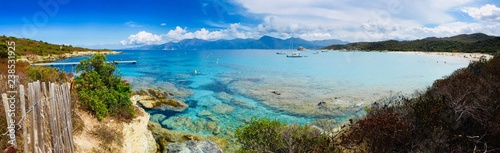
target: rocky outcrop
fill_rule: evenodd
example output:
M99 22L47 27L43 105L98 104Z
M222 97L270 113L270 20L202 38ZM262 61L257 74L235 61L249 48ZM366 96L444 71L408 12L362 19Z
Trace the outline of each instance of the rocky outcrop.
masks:
M227 140L224 138L213 136L204 136L186 133L178 131L169 130L161 127L161 125L153 122L148 122L148 128L153 134L154 138L158 144L159 148L158 151L164 153L177 152L181 152L185 151L187 153L191 152L202 153L207 151L211 153L211 152L215 152L219 151L222 152L222 148L226 147Z
M137 117L129 121L124 121L111 117L105 117L102 121L98 121L95 117L91 115L87 112L78 108L74 110L81 122L78 126L83 126L81 132L77 133L74 133L75 147L75 152L81 153L96 152L127 153L157 153L158 147L152 132L148 128L148 124L150 115L141 108L134 104L134 108L136 112Z
M152 133L147 127L149 121L150 115L140 108L136 107L138 116L129 123L123 123L123 132L122 130L124 140L123 141L123 151L126 153L144 153L142 152L151 153L155 153L157 150L157 145Z
M168 153L222 153L222 150L214 143L210 141L188 141L181 144L176 144L178 143L173 144L169 144L167 147Z
M299 51L304 51L308 49L302 46L300 46L296 49Z
M149 89L145 90L141 90L133 93L131 100L140 104L145 108L148 109L155 109L170 110L178 112L181 112L185 110L188 106L187 104L181 101L173 99L174 95L170 93L163 91L159 89Z

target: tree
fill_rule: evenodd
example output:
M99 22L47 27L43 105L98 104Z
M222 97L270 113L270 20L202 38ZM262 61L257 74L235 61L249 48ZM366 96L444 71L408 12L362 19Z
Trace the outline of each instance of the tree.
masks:
M75 87L78 92L80 101L82 107L88 110L96 116L100 121L109 114L127 119L134 118L135 114L130 98L131 90L129 85L122 81L118 74L115 71L116 66L106 62L106 57L102 54L96 54L86 60L82 60L76 68L77 73L81 72L80 76L75 79Z
M0 58L8 58L8 49L7 45L6 45L3 43L1 43L0 46Z

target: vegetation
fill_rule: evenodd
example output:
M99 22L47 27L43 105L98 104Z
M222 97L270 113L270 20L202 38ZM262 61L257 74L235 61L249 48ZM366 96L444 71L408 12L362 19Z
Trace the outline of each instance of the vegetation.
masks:
M356 148L360 151L373 152L496 152L500 150L500 103L500 61L500 57L496 57L489 61L483 59L478 62L472 63L466 68L458 70L448 77L437 81L425 92L416 94L414 98L400 96L389 99L382 103L374 103L366 117L357 121L352 121L349 129L340 137L345 148Z
M249 124L244 126L236 131L236 135L238 142L242 144L242 146L239 151L242 152L277 152L275 153L284 152L306 152L310 153L319 152L333 152L335 149L332 137L324 133L319 129L306 125L286 125L286 124L275 120L265 119L253 119Z
M81 72L80 76L75 79L75 86L78 93L81 104L80 104L83 108L88 110L100 120L101 120L109 114L117 116L126 119L130 119L135 116L135 112L133 108L132 103L129 98L131 93L130 85L122 81L120 77L115 72L116 66L106 62L106 57L102 54L96 54L86 60L82 60L76 68L77 72Z
M59 72L58 70L48 67L32 67L26 62L22 62L18 61L15 65L16 74L19 78L19 83L24 85L26 88L28 83L34 81L39 80L42 82L57 82L59 83L66 82L70 78L63 72ZM0 93L6 93L8 90L7 83L6 85L7 80L6 76L8 71L7 60L6 58L0 58ZM0 129L0 133L6 133L7 127L6 123L5 112L2 105L0 112ZM19 146L23 146L24 142L22 135L22 130L16 130L16 139ZM9 144L6 142L10 139L2 138L0 141L0 150L3 150L8 147ZM20 104L18 100L16 106L17 106L15 120L18 121L21 119L21 112L19 108ZM73 123L76 122L81 121L79 118L72 118ZM23 152L23 148L18 146L17 151L19 152Z
M123 144L122 140L124 139L123 137L123 133L117 129L110 128L105 125L96 125L90 133L91 134L100 140L100 143L97 145L100 147L95 147L92 152L107 152L111 153L112 152L116 152L117 146L122 146Z
M386 50L391 51L413 51L448 52L473 52L490 53L494 53L500 51L500 37L490 36L480 33L465 35L460 35L452 37L440 38L431 37L419 40L407 41L401 41L391 40L376 42L363 42L351 43L344 45L334 45L323 48L326 49L333 49L338 50L342 49L353 50L369 50L367 51L375 50L382 51Z
M61 45L51 44L46 42L33 40L24 38L19 38L8 36L10 37L4 36L0 36L0 58L4 58L5 55L7 50L7 41L14 41L16 45L16 54L19 55L40 55L44 56L51 55L57 55L66 53L70 53L74 51L102 51L100 50L96 50L78 47L75 47L71 45Z
M35 67L30 66L26 68L26 70L27 74L31 81L34 81L39 80L42 82L60 82L58 83L68 82L69 80L69 78L65 72L59 72L59 70L54 68L48 67L43 67L45 66L39 67L35 66Z
M51 44L41 41L37 41L28 39L11 37L0 36L0 83L0 93L5 93L8 89L6 84L7 80L8 65L7 60L8 54L8 48L7 41L14 41L16 44L16 50L15 52L17 56L22 55L53 55L67 53L74 51L98 51L89 49L63 45L57 45ZM56 69L48 67L31 67L28 62L17 61L15 65L16 75L18 76L19 84L23 84L26 87L29 82L39 80L42 82L54 82L61 83L70 81L73 74L67 74ZM73 112L72 117L74 132L78 132L82 130L83 123L79 117ZM0 119L0 133L6 133L6 119L3 115ZM16 137L18 146L21 146L25 143L22 137L22 133L20 130L16 130ZM0 141L0 150L3 150L8 147L7 139L2 138ZM17 114L21 114L20 109L17 109L15 120L19 121L22 116ZM77 99L78 95L72 92L72 96L73 104ZM17 147L17 152L23 152L23 147ZM0 114L5 114L3 107L0 110ZM15 106L21 106L18 102Z

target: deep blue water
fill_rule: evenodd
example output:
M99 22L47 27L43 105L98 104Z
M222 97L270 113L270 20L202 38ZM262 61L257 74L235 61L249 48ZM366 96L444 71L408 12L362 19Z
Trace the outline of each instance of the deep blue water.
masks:
M254 117L267 117L289 122L308 123L318 118L331 118L340 121L356 116L362 108L375 100L396 92L411 93L416 90L424 89L438 79L450 74L456 69L467 66L468 62L464 61L445 59L437 57L396 53L374 52L342 52L332 51L315 54L311 51L302 52L309 57L301 58L288 58L283 55L275 54L276 50L223 50L167 51L160 50L156 51L123 51L123 54L107 56L108 60L136 60L137 64L120 64L118 68L125 79L131 82L134 89L138 89L156 86L171 91L176 91L178 100L184 101L191 106L182 113L154 110L148 111L152 116L151 120L162 123L164 127L177 130L206 134L212 133L192 126L213 121L224 131L230 131ZM343 111L331 110L332 114L308 115L309 109L313 110L318 101L331 101L331 106ZM59 61L64 62L78 61L87 57L81 57ZM270 94L272 90L284 93L282 97ZM61 66L66 71L75 71L72 66ZM291 107L300 107L303 103L305 112L300 112L301 108L295 109ZM207 110L211 115L206 115Z

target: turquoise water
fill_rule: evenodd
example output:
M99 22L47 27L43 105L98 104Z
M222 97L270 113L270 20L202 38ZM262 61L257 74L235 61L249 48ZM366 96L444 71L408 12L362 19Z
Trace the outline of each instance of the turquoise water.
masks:
M176 112L156 110L150 110L151 120L160 123L166 128L188 132L203 134L218 134L231 135L234 129L247 122L253 117L268 117L291 123L309 123L319 118L335 119L339 122L362 114L363 108L376 100L398 92L409 94L415 91L424 89L438 79L450 74L455 70L467 65L468 61L445 59L438 57L408 54L377 52L342 52L332 51L315 54L311 50L302 53L309 57L301 58L288 58L284 55L276 55L277 50L223 50L167 51L160 50L156 51L125 51L118 55L108 55L108 60L137 60L137 64L123 64L118 66L124 78L130 82L135 90L156 86L171 91L176 95L176 99L184 101L191 106L183 112ZM214 124L221 129L215 133L213 128L206 128L208 123ZM61 62L78 61L86 57L62 60ZM67 71L74 71L70 65L61 68ZM324 107L319 107L318 102L326 102Z

